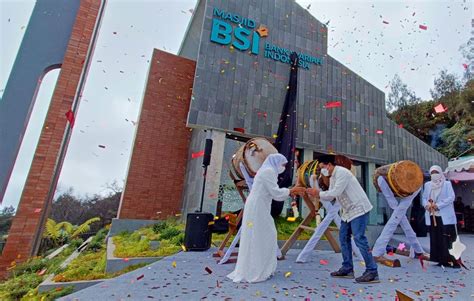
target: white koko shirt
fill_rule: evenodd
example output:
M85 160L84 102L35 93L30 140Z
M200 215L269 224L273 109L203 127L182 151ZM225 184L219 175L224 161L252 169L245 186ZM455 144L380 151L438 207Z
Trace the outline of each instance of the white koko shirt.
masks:
M348 222L368 212L373 208L365 192L362 188L357 179L348 169L336 165L330 178L330 185L328 191L320 191L320 198L326 200L331 200L335 197L341 205L341 218L343 222Z

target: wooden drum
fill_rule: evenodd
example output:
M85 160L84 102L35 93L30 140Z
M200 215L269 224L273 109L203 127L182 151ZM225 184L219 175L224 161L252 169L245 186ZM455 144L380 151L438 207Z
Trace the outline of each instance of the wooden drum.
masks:
M240 179L245 179L240 169L239 163L242 162L251 177L254 177L268 155L278 153L277 149L273 145L271 142L264 138L252 138L245 144L239 148L232 158L232 166L236 174Z
M308 188L311 187L310 183L310 179L312 175L316 175L319 180L320 178L320 187L321 185L321 180L327 188L329 185L329 177L327 177L320 175L319 163L318 160L305 161L298 169L297 172L298 179L297 186L300 186ZM344 167L351 170L352 165L352 161L344 155L335 155L335 161L336 165Z
M376 169L374 173L373 180L374 186L380 191L377 181L378 176L383 176L386 180L395 196L402 197L406 197L417 191L423 184L423 174L421 168L414 162L408 160L405 160L382 166Z

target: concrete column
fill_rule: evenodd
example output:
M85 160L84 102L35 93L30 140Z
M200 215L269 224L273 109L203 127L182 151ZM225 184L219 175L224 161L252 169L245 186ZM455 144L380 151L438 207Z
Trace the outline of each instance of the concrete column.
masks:
M207 173L207 178L205 191L204 196L203 212L209 212L215 214L217 205L217 198L219 190L219 186L221 181L221 177L223 161L224 157L224 151L226 135L223 131L212 130L210 135L213 141L213 146L211 156L211 161Z
M379 222L380 218L380 217L377 211L378 211L378 207L377 194L375 186L373 184L372 177L374 173L375 169L375 163L373 163L369 162L368 164L367 162L367 170L365 182L366 182L366 192L373 207L374 208L370 211L369 224L374 225L375 225Z

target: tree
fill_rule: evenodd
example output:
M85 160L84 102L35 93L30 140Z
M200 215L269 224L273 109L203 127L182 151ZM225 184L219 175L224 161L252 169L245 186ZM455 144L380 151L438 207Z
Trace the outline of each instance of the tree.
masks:
M434 100L438 100L442 98L448 97L458 93L461 90L462 84L455 74L448 73L447 70L442 70L439 75L434 81L434 88L430 90L431 95Z
M404 108L408 106L413 105L419 102L420 100L416 95L414 91L410 90L405 83L403 83L401 79L397 73L392 80L390 84L390 90L386 104L387 111L390 112Z
M12 206L8 206L10 207L4 207L0 212L0 236L2 236L8 234L8 232L11 226L12 220L14 216L15 212L15 208Z

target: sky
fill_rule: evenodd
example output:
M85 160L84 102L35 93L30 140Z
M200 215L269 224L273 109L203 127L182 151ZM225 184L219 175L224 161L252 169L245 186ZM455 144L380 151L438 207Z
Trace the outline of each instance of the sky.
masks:
M83 196L108 193L108 185L114 182L123 185L127 171L150 59L153 48L164 50L176 55L197 0L108 0L96 48L78 112L74 129L59 180L57 195L72 187L75 195ZM437 74L444 69L461 77L465 62L458 48L471 37L471 20L473 16L472 1L385 1L322 1L298 0L297 2L319 20L328 24L329 34L328 53L377 87L388 95L390 81L396 73L418 96L425 100L431 99L429 91ZM55 70L47 74L42 83L22 145L1 207L18 204L38 140L59 71ZM31 0L0 0L0 93L1 97L35 3ZM419 25L426 25L426 30L420 29Z

